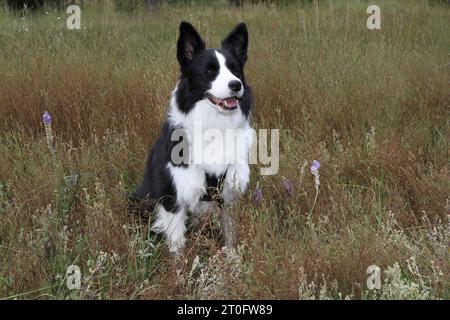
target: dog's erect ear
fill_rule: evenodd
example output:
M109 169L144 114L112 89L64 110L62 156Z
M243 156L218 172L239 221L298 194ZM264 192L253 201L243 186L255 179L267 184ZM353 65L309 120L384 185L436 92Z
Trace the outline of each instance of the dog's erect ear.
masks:
M181 66L186 66L194 56L205 49L205 44L196 30L190 23L182 21L180 25L180 34L177 45L177 57L179 62Z
M243 67L247 59L248 37L248 33L247 28L245 23L238 23L235 27L229 34L222 42L222 47L230 51L236 58Z

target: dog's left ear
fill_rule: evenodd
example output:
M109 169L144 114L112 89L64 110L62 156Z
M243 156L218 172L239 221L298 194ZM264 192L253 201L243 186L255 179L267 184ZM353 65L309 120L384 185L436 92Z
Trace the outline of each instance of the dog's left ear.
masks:
M229 34L222 42L222 47L230 51L236 58L241 65L243 67L247 59L248 37L248 33L247 28L245 23L238 23L235 27Z

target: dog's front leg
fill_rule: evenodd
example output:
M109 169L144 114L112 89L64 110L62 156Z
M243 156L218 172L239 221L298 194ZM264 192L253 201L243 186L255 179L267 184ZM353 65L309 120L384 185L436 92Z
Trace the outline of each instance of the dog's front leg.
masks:
M221 209L220 216L221 225L225 243L225 247L231 250L235 248L238 242L236 223L236 213L233 205L236 200L246 191L250 175L250 170L248 164L240 164L238 165L230 165L226 174L224 186L221 195L224 201L224 204Z
M227 206L223 206L220 210L220 222L222 230L224 245L227 250L232 251L237 246L238 240L235 223L235 217L234 212L231 207Z

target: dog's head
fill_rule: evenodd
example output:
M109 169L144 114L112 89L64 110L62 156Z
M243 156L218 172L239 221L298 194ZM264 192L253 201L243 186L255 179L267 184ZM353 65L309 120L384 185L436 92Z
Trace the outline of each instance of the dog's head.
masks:
M244 66L247 59L248 35L246 26L243 22L236 26L222 42L222 47L218 49L206 49L205 44L196 30L192 25L183 21L180 25L180 33L177 45L177 57L180 65L181 75L177 91L177 102L181 111L188 113L198 101L205 100L219 112L226 114L233 112L239 108L247 115L249 107L245 100L250 93L245 81L244 72Z

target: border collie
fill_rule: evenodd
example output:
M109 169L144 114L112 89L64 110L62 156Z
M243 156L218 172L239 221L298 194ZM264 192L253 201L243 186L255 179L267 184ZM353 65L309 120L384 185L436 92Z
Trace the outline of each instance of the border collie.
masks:
M185 234L188 217L204 214L214 204L216 208L220 206L220 220L226 248L232 249L236 240L233 220L229 208L236 199L246 191L250 176L248 161L251 145L253 141L249 119L252 102L251 93L244 76L244 68L247 58L248 37L247 26L243 23L238 24L221 43L221 49L206 49L205 44L194 27L186 22L181 22L179 29L180 34L177 45L177 57L180 67L181 74L171 97L167 117L162 127L160 135L149 154L143 179L133 195L140 200L150 199L154 202L148 209L154 212L151 230L165 235L170 252L181 253L186 241ZM237 141L237 146L228 139L225 143L214 136L211 132L219 133L222 137L232 132L233 142ZM174 161L174 154L182 156L183 162ZM183 146L180 152L173 152L178 144ZM182 129L183 135L173 134Z

